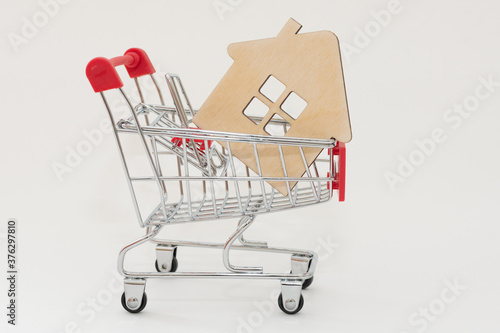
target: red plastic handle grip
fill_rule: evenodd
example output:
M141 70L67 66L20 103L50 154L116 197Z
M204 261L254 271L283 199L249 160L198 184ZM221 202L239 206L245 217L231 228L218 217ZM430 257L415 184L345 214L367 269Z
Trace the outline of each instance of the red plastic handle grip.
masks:
M338 171L334 179L331 183L332 185L331 192L332 196L334 190L339 190L339 201L345 201L345 192L346 170L346 152L345 143L337 142L337 145L333 148L329 149L328 153L333 160L334 156L339 156L338 163ZM327 175L329 178L334 172L332 169L330 174L329 171ZM330 182L326 185L330 188ZM333 166L333 162L331 165Z
M194 139L195 144L198 146L199 151L205 151L206 149L205 144L205 140L201 139ZM181 147L183 142L182 138L178 137L173 137L171 141L172 141L172 143L179 147ZM208 146L210 147L212 143L212 140L207 140ZM190 140L191 139L186 139L186 144L189 144Z
M124 65L130 77L134 78L155 73L155 70L149 58L144 50L137 48L131 48L122 56L109 59L102 57L98 57L91 60L86 67L86 75L95 92L102 92L107 90L119 88L123 87L123 83L120 78L115 68L117 66Z

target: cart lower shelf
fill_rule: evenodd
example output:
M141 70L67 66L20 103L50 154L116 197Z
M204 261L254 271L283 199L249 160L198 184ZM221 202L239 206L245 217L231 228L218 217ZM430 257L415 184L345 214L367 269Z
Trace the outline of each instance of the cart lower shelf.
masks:
M235 218L247 215L255 215L276 211L307 206L319 203L330 199L330 191L326 183L317 186L317 192L313 187L303 188L297 188L291 198L274 191L266 195L258 194L236 197L229 197L213 200L204 198L203 200L190 202L182 201L167 207L167 218L165 218L161 203L159 204L150 216L146 225L154 225L166 223L180 223L227 218Z

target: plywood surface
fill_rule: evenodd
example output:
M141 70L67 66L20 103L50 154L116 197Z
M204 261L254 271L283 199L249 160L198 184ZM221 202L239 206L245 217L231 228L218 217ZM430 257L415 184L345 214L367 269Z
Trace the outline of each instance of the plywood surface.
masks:
M291 124L285 136L327 139L334 138L342 142L350 141L351 133L338 40L334 34L328 31L296 34L302 26L291 18L277 37L253 41L230 44L227 50L234 62L228 71L194 117L193 122L202 129L254 134L269 135L263 128L275 113ZM283 176L283 170L277 146L259 145L258 150L263 176ZM305 168L299 150L293 147L283 147L288 177L299 177L304 174ZM252 146L247 144L231 144L232 154L257 173L257 167ZM282 105L292 91L306 101L307 105L300 115L295 119L282 110ZM287 86L279 97L273 102L258 90L271 75ZM267 106L269 110L258 124L246 117L243 111L254 97ZM320 149L307 149L305 152L307 163L311 164L320 152ZM283 194L287 194L286 184L282 182L275 182L270 184Z

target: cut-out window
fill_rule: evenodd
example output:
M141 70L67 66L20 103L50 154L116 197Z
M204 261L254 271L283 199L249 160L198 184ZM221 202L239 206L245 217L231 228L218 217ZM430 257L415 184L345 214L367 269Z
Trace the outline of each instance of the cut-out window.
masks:
M269 109L265 104L255 97L253 97L249 104L247 106L243 111L243 114L256 124L259 124L264 116L266 115L269 110Z
M285 136L286 132L288 131L290 127L290 123L289 123L280 116L278 114L274 114L270 121L268 122L264 128L265 131L269 134L273 136Z
M307 104L307 102L295 93L291 92L285 100L281 106L281 109L284 111L294 119L297 119L305 108L306 108Z
M284 91L286 87L284 84L274 77L275 76L270 75L266 81L264 83L260 89L260 92L272 102L276 102L277 100Z

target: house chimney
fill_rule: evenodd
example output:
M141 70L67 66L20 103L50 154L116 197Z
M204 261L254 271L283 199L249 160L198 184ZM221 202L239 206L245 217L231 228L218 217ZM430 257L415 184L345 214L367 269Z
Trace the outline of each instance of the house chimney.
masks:
M278 37L289 37L296 34L302 27L302 25L300 24L292 18L290 18L280 32L279 31Z

